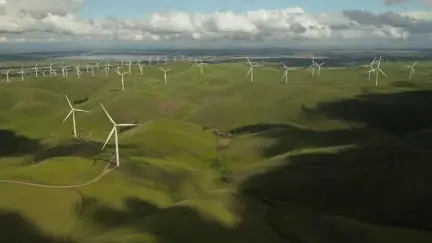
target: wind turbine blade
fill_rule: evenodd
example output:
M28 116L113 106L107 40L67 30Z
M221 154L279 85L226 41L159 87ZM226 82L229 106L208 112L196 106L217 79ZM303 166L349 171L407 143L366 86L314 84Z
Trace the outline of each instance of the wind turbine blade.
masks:
M65 97L71 109L73 109L73 107L67 95L65 93Z
M109 140L115 131L115 125L111 130L104 144L101 149L103 150L107 144Z
M382 75L383 74L386 78L388 76L380 69L378 69Z
M85 112L89 113L90 111L80 109L76 109L74 108L75 111L84 112Z
M253 67L251 67L248 71L246 76L249 76L252 71Z
M102 104L101 102L100 104L101 106L107 116L113 125L117 125L116 124L105 108Z
M71 110L67 115L62 122L64 123L73 112L73 110Z
M139 124L118 124L115 126L122 127L127 127L136 126Z

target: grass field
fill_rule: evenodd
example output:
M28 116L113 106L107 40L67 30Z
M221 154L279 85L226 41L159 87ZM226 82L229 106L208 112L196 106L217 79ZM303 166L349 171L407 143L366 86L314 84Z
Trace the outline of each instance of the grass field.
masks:
M186 62L169 63L168 83L164 84L163 73L155 66L145 68L142 76L136 67L125 79L125 90L121 91L120 77L111 71L107 78L101 69L95 77L84 71L80 80L70 70L68 78L54 77L26 77L24 83L14 76L11 83L0 83L0 241L5 242L58 243L62 242L83 243L138 242L142 243L215 242L320 243L351 242L432 243L432 176L432 141L430 137L432 124L432 63L418 63L414 80L408 80L408 71L402 63L386 63L381 66L390 77L381 79L378 86L367 78L366 68L322 69L320 77L312 76L303 70L290 71L287 85L281 81L282 69L262 67L256 69L253 85L245 75L248 67L244 63L214 64L206 66L202 76L199 69ZM66 188L46 188L10 183L13 181L62 186L85 184L101 174L114 152L113 141L105 151L101 148L111 128L111 124L98 103L103 104L117 123L137 122L139 126L123 132L119 136L121 165L89 185ZM88 97L86 101L75 106L91 113L76 113L77 126L81 140L72 138L72 121L61 122L69 111L64 94L74 101ZM216 137L208 127L234 134L231 138Z

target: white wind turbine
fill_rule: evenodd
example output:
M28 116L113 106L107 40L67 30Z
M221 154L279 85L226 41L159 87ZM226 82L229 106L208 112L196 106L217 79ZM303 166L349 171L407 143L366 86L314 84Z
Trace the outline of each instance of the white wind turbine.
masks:
M78 64L76 67L76 71L77 79L80 79L81 72L80 67Z
M208 65L208 63L205 63L201 60L203 59L200 59L199 64L196 64L200 67L200 71L201 75L203 75L204 69L204 65Z
M374 68L374 72L376 76L375 77L375 85L378 86L378 81L380 72L383 76L387 77L387 75L382 71L380 67L381 61L381 56L377 63L377 67Z
M165 68L160 68L160 70L164 72L164 84L167 84L167 71L168 73L171 69L172 68L163 69Z
M76 111L81 112L90 112L88 111L74 108L67 95L65 93L65 97L67 101L71 110L70 111L65 118L64 117L63 124L72 114L73 128L73 135L76 139L77 138L76 123L75 117L75 113Z
M150 55L148 58L148 66L151 66L152 64L152 58Z
M316 67L318 68L317 72L317 76L321 76L320 75L321 66L325 64L327 62L323 62L321 63L316 63Z
M417 63L417 61L415 62L411 65L406 65L406 67L410 69L410 75L409 73L410 77L410 81L415 74L415 72L414 68Z
M95 75L95 73L94 66L90 66L90 67L92 74L93 78Z
M53 71L52 64L53 66L52 62L49 66L49 70L50 76L53 76Z
M132 60L129 60L128 65L128 72L131 73L132 73Z
M119 124L115 123L115 122L109 114L101 102L100 104L101 106L107 116L112 124L113 124L113 127L110 132L102 148L102 150L103 150L114 133L115 145L116 163L117 167L119 166L120 162L119 155L118 136L118 127L130 127L139 125L137 124Z
M285 84L288 84L288 72L289 70L287 66L283 63L282 64L285 70L283 75L282 78L283 79L285 80Z
M118 75L121 76L121 80L122 90L124 90L124 75L128 74L130 72L125 72L123 73L117 72Z
M140 71L140 74L143 75L143 64L139 63L138 62L138 67Z
M308 67L306 69L307 71L311 70L312 72L312 76L316 75L315 74L315 67L316 67L319 65L315 62L314 55L312 55L312 64Z
M67 70L68 66L64 66L60 69L62 69L62 74L63 78L65 78L69 75L67 75Z
M250 82L253 83L254 83L254 68L257 67L262 66L260 65L255 64L257 63L251 62L249 58L245 58L247 59L247 63L251 66L250 67L246 76L250 76Z
M5 72L6 78L6 82L10 82L10 75L9 77L10 70L6 70L6 74Z
M376 59L377 59L375 56L374 58L369 65L366 66L370 68L367 73L368 73L368 79L371 80L371 75L374 74L375 74L374 64L376 63Z
M21 70L17 73L21 74L21 81L24 81L24 73L25 75L24 69L22 64Z
M108 74L109 68L106 64L104 70L107 78Z
M34 69L35 73L35 77L38 77L38 65L40 64L36 64L32 69Z

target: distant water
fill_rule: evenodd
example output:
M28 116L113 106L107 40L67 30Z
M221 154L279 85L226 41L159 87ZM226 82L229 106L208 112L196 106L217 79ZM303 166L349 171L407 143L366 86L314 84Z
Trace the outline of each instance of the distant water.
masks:
M283 62L290 66L304 66L310 64L312 54L314 55L317 62L326 62L325 66L337 67L338 66L349 66L369 63L376 55L383 56L385 60L406 62L432 60L432 49L416 49L404 50L400 49L396 50L387 49L375 50L346 50L342 49L338 50L309 50L278 48L256 48L252 49L190 49L166 50L162 49L117 51L104 51L82 52L75 51L61 52L37 52L14 54L0 55L0 61L21 61L52 60L57 63L60 60L80 60L84 61L109 60L119 60L121 59L146 62L148 57L165 56L172 62L174 56L178 57L182 56L186 57L199 57L208 62L214 62L216 63L237 61L249 57L257 62L279 64Z

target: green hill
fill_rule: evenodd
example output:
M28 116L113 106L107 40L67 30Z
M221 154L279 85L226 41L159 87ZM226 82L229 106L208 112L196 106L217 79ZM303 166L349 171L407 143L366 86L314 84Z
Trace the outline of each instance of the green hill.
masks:
M427 243L432 241L431 179L430 175L432 154L429 136L432 122L432 74L427 71L431 63L419 63L416 77L410 81L401 63L382 64L389 77L381 79L378 86L368 80L365 68L323 69L319 78L301 70L290 71L288 84L281 82L282 70L272 67L256 68L253 84L246 75L247 67L245 63L213 64L205 66L203 75L198 67L186 62L164 64L171 69L165 85L159 66L145 67L142 76L136 67L125 78L125 91L121 90L120 76L111 71L107 78L101 69L95 77L84 71L80 80L71 71L67 79L60 77L28 77L22 82L1 83L0 91L0 239L7 242L61 243L156 242L160 243L183 242L269 242L319 243L336 242L409 242ZM115 148L112 138L105 150L101 150L112 126L100 104L102 103L116 123L138 123L137 127L119 132L120 167L110 170ZM79 139L72 138L72 120L62 121L70 109L65 99L66 93L76 108L91 111L75 113Z

